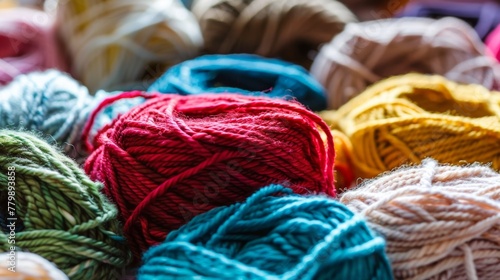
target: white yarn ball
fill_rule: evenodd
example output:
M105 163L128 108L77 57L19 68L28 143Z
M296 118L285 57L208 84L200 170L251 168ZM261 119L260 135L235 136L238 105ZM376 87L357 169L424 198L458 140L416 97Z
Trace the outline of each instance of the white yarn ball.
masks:
M151 79L162 73L167 67L196 56L198 51L202 44L202 38L199 26L194 16L184 6L179 0L65 0L58 5L59 32L67 48L72 61L72 73L90 89L92 93L99 89L110 91L133 87L138 89L147 87L140 82L148 75Z

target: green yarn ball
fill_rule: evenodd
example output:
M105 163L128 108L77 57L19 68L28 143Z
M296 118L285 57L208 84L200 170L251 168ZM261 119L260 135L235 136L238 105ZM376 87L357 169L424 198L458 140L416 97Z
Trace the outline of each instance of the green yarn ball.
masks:
M100 193L101 185L90 180L74 162L42 140L28 133L0 129L0 252L8 252L15 241L16 250L35 253L52 262L72 279L118 279L131 257L121 233L121 227L117 219L117 209ZM15 238L11 238L11 229L15 231ZM11 225L14 220L15 226Z

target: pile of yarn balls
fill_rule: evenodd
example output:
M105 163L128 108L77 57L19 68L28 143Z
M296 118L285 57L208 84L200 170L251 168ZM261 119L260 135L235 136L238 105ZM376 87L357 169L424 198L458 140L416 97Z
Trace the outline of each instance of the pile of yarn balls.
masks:
M1 1L0 5L0 279L118 279L369 279L500 279L500 24L500 4L492 0L424 0L404 1L334 0L63 0Z

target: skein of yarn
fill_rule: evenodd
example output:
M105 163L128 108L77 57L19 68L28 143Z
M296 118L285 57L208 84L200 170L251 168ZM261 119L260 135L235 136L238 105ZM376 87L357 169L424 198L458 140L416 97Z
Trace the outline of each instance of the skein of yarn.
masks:
M54 21L50 16L43 12L26 8L15 8L11 9L0 10L0 85L8 83L18 75L44 69L55 68L63 70L67 69L64 57L61 56L61 50L58 44L55 31Z
M342 131L349 139L353 148L351 158L356 177L371 178L406 163L417 163L429 156L444 163L463 164L475 162L490 163L494 169L500 170L500 93L492 92L479 85L463 85L455 83L436 75L408 74L387 79L374 85L343 106L339 110L328 115L320 114L335 129Z
M148 248L163 241L167 234L183 225L196 215L217 207L244 200L248 195L269 184L276 183L286 184L297 193L324 193L335 196L333 181L333 164L334 156L333 139L328 127L319 117L299 104L277 99L230 94L214 94L186 96L158 94L153 98L122 115L98 133L95 142L95 150L86 161L85 169L91 178L105 183L104 193L117 204L125 224L125 233L128 239L133 241L129 245L137 258ZM90 118L87 129L92 126L93 116L106 104L105 100ZM133 97L142 93L123 93L124 97Z
M8 197L14 197L16 203L0 203L0 252L9 252L11 246L16 246L16 252L27 251L37 254L53 263L71 279L117 279L124 267L128 264L130 257L124 238L120 236L121 228L116 218L118 213L116 208L100 192L102 185L91 181L75 163L55 150L47 143L27 133L4 130L0 130L0 200L5 201L13 201ZM15 245L9 242L14 231ZM15 222L15 229L11 224Z
M431 1L412 1L396 16L403 17L428 17L437 19L442 18L447 16L459 18L471 25L482 40L500 23L500 4L497 0L483 1L472 0L450 1L435 0Z
M50 262L38 255L26 252L15 252L9 255L10 252L0 254L0 279L19 280L69 280L67 276L58 269Z
M35 133L62 147L65 153L72 158L77 159L83 158L87 155L80 142L81 134L86 120L95 102L89 94L87 89L67 75L56 70L48 70L43 72L34 72L29 74L17 76L16 79L0 90L0 128L8 128L18 130L27 130Z
M111 0L70 0L61 2L58 8L59 30L73 61L72 73L88 87L92 93L99 89L110 91L132 87L139 88L146 88L142 79L154 78L158 73L163 72L165 68L195 56L202 44L202 38L199 26L195 18L183 5L179 0L127 0L123 1Z
M199 20L205 43L205 52L223 54L232 53L251 53L267 57L277 57L300 65L308 69L312 62L312 58L320 45L329 41L337 34L342 31L346 23L356 21L355 16L342 4L336 1L328 0L215 0L211 1L201 0L195 0L192 6L192 10Z
M485 41L485 42L490 53L496 60L500 62L500 25L498 25L488 36Z
M244 202L217 208L196 217L189 223L180 229L169 234L164 243L149 250L144 256L144 265L139 269L138 280L177 278L234 279L392 279L391 268L384 251L384 240L371 232L363 219L349 211L344 205L325 197L311 197L294 195L292 190L276 185L261 189Z
M500 64L486 55L486 48L473 29L461 20L453 18L445 18L437 20L422 18L400 18L374 21L348 25L343 32L322 48L311 68L311 73L326 89L329 108L337 109L362 91L368 86L387 77L413 72L442 75L453 81L464 83L476 83L495 90L500 89Z
M465 167L453 166L440 166L436 161L427 159L421 165L399 169L373 180L368 181L358 188L344 193L340 201L348 206L351 210L364 216L367 220L370 227L386 239L388 256L391 261L395 279L497 279L500 274L498 259L500 252L500 241L498 237L498 229L500 225L500 174L485 166L473 165Z
M179 64L171 68L148 88L148 92L156 91L164 93L197 94L205 93L222 92L242 93L248 95L261 95L270 97L295 99L314 111L326 109L326 95L321 85L309 75L307 71L301 67L281 60L264 58L257 55L237 54L229 55L206 55Z

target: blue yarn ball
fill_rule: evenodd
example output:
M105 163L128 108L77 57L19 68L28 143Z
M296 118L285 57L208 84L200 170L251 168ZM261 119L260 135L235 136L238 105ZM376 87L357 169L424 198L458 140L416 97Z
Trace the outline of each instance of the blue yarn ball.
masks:
M258 191L244 202L217 208L197 216L186 225L168 235L165 242L147 251L143 258L143 266L139 269L138 280L165 279L359 279L392 279L392 272L385 250L385 241L370 230L362 217L352 213L347 207L329 198L295 195L290 189L277 185L272 185Z
M315 111L326 109L327 104L325 90L303 67L277 59L271 59L249 54L230 54L228 55L207 55L183 62L171 68L149 87L148 92L175 93L188 95L192 94L228 92L249 95L262 95L277 98L295 99Z

